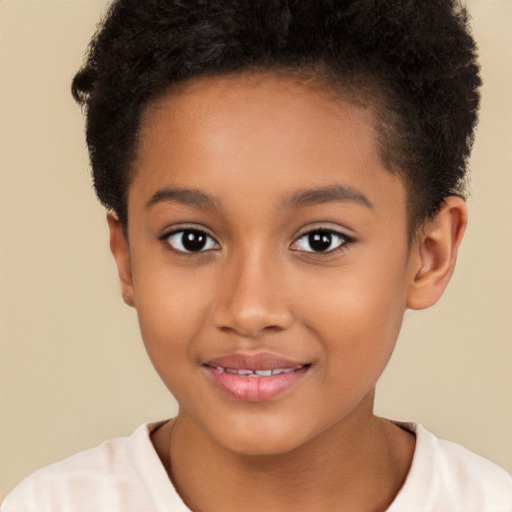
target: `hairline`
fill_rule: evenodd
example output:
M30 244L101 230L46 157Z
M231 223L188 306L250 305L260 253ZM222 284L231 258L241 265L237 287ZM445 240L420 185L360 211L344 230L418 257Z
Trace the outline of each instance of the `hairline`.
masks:
M393 159L391 146L395 127L389 121L389 113L393 111L390 105L391 101L390 94L371 72L358 71L348 72L344 75L332 71L326 62L315 62L299 66L287 66L280 64L257 65L230 71L209 71L171 83L151 95L140 103L131 158L128 163L126 172L127 178L124 192L126 232L127 234L129 189L136 176L136 164L144 121L154 108L158 108L159 102L173 95L186 94L191 86L206 80L214 80L228 77L283 78L317 93L334 105L339 102L347 103L357 108L369 110L373 121L373 128L377 145L377 150L383 169L393 175L399 175L405 186L406 195L407 235L410 244L421 231L422 227L433 217L426 214L419 215L415 206L413 185L407 171L399 166ZM118 215L123 223L123 216Z

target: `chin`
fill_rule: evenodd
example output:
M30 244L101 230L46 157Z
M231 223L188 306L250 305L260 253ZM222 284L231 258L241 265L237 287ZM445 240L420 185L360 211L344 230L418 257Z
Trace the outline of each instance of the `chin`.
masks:
M271 439L267 438L263 439L251 437L246 438L242 437L229 440L224 447L231 452L243 456L252 457L273 456L282 455L290 452L299 447L302 443L298 442L294 443L287 439L280 438L278 439Z
M211 432L217 443L230 452L243 456L269 456L285 454L294 450L308 442L309 437L304 429L287 428L285 423L281 421L266 421L260 422L254 419L244 424L230 424L228 429L224 428L222 432Z

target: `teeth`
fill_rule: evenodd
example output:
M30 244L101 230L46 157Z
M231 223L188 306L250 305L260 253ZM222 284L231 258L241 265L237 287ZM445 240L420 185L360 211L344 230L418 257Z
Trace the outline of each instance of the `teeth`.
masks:
M214 369L220 372L225 372L231 374L236 374L241 376L258 377L267 377L273 375L278 375L284 373L290 373L303 367L299 365L293 368L281 368L261 370L241 369L228 368L220 367L214 367Z
M255 373L259 376L268 376L272 375L273 371L269 369L270 370L256 370Z

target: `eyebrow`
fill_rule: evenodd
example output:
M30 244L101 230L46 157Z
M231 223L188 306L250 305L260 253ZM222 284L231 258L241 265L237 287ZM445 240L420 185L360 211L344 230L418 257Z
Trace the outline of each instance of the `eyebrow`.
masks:
M334 202L353 202L358 203L368 208L372 209L373 205L365 195L350 187L335 184L319 188L299 190L283 201L284 206L291 209L312 206L325 203ZM216 210L219 206L217 200L212 196L196 189L188 188L176 188L164 187L153 194L145 206L148 209L161 202L175 202L189 206L197 207L208 210Z
M352 202L360 204L368 208L372 209L373 205L369 199L362 193L352 188L338 184L335 184L324 187L311 189L298 190L288 199L284 203L287 208L298 208L312 206L332 202Z
M213 210L218 209L217 200L210 195L196 189L188 188L173 188L165 187L154 193L144 207L148 209L161 202L176 202L184 205L197 207L208 210Z

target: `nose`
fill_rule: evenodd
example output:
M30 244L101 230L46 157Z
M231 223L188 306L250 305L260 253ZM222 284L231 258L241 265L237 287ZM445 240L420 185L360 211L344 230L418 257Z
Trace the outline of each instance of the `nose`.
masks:
M235 261L226 262L219 286L218 300L214 312L213 319L216 326L223 331L234 332L242 337L255 338L269 332L276 332L285 330L291 326L294 320L294 316L287 299L285 279L282 270L276 262L276 258L266 257L260 253L240 257Z

